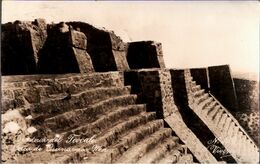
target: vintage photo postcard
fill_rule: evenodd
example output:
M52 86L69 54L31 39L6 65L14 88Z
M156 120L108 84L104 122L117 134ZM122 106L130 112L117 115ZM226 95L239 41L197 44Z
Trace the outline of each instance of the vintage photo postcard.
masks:
M181 163L259 163L259 85L260 5L259 1L220 1L141 1L7 1L3 0L2 4L1 19L1 163Z

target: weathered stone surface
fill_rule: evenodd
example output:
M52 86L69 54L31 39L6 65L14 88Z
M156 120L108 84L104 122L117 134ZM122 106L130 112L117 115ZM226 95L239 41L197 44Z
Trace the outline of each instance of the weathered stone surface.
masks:
M37 72L37 67L40 49L42 48L46 40L47 36L46 28L47 26L44 20L41 19L37 19L33 22L26 22L16 21L13 23L9 23L2 25L2 34L1 40L2 46L1 61L2 73L3 75L16 74L32 74Z
M159 71L155 70L149 70L147 71L143 71L139 72L139 76L142 89L142 94L143 100L146 104L147 102L147 107L149 111L156 111L157 115L159 118L163 118L163 112L162 108L163 104L162 105L161 91L160 82Z
M191 152L192 152L199 162L204 163L216 163L217 161L216 159L207 149L201 142L197 137L189 128L185 123L179 114L173 114L169 116L168 116L164 119L167 123L174 131L187 146Z
M188 154L184 147L177 142L178 138L172 136L173 130L190 149L200 162L214 162L221 160L229 162L234 162L233 156L222 157L213 153L208 146L208 141L220 136L221 143L217 144L223 150L236 150L236 143L232 149L226 142L232 141L241 143L238 149L245 152L241 157L249 158L250 152L257 154L258 149L238 124L228 112L223 110L220 103L201 88L216 94L219 100L228 99L224 103L232 106L234 102L230 95L234 98L235 94L229 94L235 91L228 66L219 66L206 68L185 70L166 70L164 65L161 44L152 41L142 42L125 43L111 31L96 28L86 23L78 22L72 22L47 25L44 20L39 19L32 22L16 22L3 25L2 41L6 42L3 47L4 54L3 61L6 74L20 74L43 73L39 75L3 77L3 86L2 113L6 119L2 128L4 133L3 142L5 147L4 160L9 162L16 161L38 162L54 159L58 162L66 162L75 160L79 162L115 161L142 162L156 163L166 158L171 157L169 162L192 161L192 156ZM77 134L81 138L97 134L99 143L103 147L108 148L109 152L97 154L92 153L84 159L91 152L83 153L31 153L36 157L24 152L30 161L24 160L23 154L20 159L15 159L17 151L7 152L16 145L20 137L31 136L38 137L66 136L69 134ZM235 112L248 126L251 136L258 132L256 118L257 112L252 112L249 108L257 106L257 92L248 94L245 88L250 86L242 83L237 85L242 87L236 93L248 95L248 99L240 97L242 104L251 103L244 113ZM124 71L124 79L121 72L115 72L92 74L73 74L59 75L65 73L89 73L95 71ZM59 144L55 146L81 148L89 145L79 144ZM15 117L10 117L9 112L18 112L22 119L20 124ZM130 95L130 88L123 85L133 85L132 92L138 95ZM219 120L218 124L208 123L213 120ZM18 67L7 66L10 61ZM45 147L56 145L47 143ZM20 50L23 50L22 55L18 55ZM253 144L254 150L249 149ZM13 45L17 49L13 51Z
M9 110L4 113L4 131L9 133L10 129L8 122L13 121L14 110L21 116L23 123L12 123L15 127L10 130L16 133L21 129L22 134L15 135L8 138L11 134L4 135L4 144L3 158L5 162L23 162L27 163L38 162L53 162L57 163L76 162L105 162L108 160L116 162L121 160L126 161L139 161L138 154L142 153L142 157L149 160L152 156L155 162L164 159L164 154L171 155L177 153L176 159L170 161L174 161L183 160L187 162L192 162L192 155L183 150L184 145L180 143L178 137L173 136L172 129L164 127L164 122L162 119L158 120L155 112L146 112L146 104L136 104L136 95L130 95L130 87L124 86L124 81L122 72L110 72L108 73L82 74L48 75L6 76L3 78L4 86L4 94L11 99L16 97L20 97L25 100L26 107L22 107L18 109ZM57 136L61 138L61 142L45 142L41 143L27 142L32 139L52 139ZM22 151L15 149L15 146L20 144L29 148L35 148L40 145L41 150L37 151ZM69 136L75 135L75 140L93 138L93 142L77 142L65 143ZM58 149L56 153L45 151L53 146ZM107 151L101 151L90 149L95 145ZM23 144L16 136L26 137ZM82 152L72 151L75 149L82 150L84 147L87 151ZM127 153L132 154L131 151L140 150L129 157ZM69 152L63 151L63 148L74 149ZM161 154L151 155L151 153L160 151ZM16 125L26 125L23 129ZM189 159L183 158L190 155ZM71 86L73 86L74 90L70 90ZM8 116L9 111L13 113ZM89 158L84 158L87 154Z
M2 108L1 112L4 113L9 110L17 108L23 108L31 106L33 104L43 102L51 98L51 94L59 94L68 91L72 94L83 91L83 89L92 90L97 87L123 87L124 83L123 77L122 73L118 72L110 72L108 73L96 73L85 75L76 74L54 75L39 75L17 76L4 76L2 79L3 84L2 87L2 97L3 95L2 104ZM98 94L103 94L97 91L96 91ZM50 106L47 106L46 109L50 108ZM64 101L60 101L62 105ZM91 95L94 96L100 96L98 95ZM97 97L92 99L98 99ZM79 99L74 102L81 100ZM84 98L84 103L86 100Z
M259 111L259 82L251 80L244 79L238 78L233 78L237 97L238 101L238 104L240 108L240 112L243 111Z
M47 38L47 25L44 19L37 19L31 24L37 25L35 26L39 28L37 28L33 27L34 30L31 31L32 42L32 46L34 51L34 55L36 60L36 64L37 62L38 64L39 52L42 48Z
M128 70L129 68L126 58L126 49L125 44L121 39L121 38L115 35L113 31L109 31L101 29L96 28L86 23L80 22L67 22L67 24L71 26L75 29L82 32L86 35L88 44L87 47L87 51L89 54L92 60L95 71L101 72L106 71L121 71Z
M144 69L142 70L132 71L125 73L126 83L126 84L130 84L134 87L134 92L140 96L139 101L144 101L142 102L147 103L147 106L148 110L152 111L156 111L159 118L163 118L170 115L172 113L177 111L177 109L174 103L172 87L171 78L170 72L168 70L148 69ZM133 77L138 78L134 80L130 78Z
M236 114L234 115L240 124L246 131L253 140L259 145L259 138L260 140L259 131L259 111L249 111L245 112L236 112Z
M70 30L70 35L71 33L70 40L69 39L70 43L73 47L85 50L87 49L87 39L84 33L78 31L72 30Z
M209 81L207 75L207 68L192 68L194 69L190 69L190 71L194 81L201 86L201 88L205 89L207 92L209 89Z
M238 101L239 111L234 114L236 115L234 115L239 122L248 133L254 140L257 143L259 143L259 92L259 82L251 80L244 79L238 78L234 78L234 82L236 91L237 99Z
M230 110L231 113L236 112L234 111L238 110L237 98L235 90L235 88L229 65L222 65L218 66L214 66L208 67L209 76L210 86L210 91L226 108Z
M143 41L141 42L132 42L128 43L127 58L128 63L130 68L132 69L151 68L165 68L165 66L163 58L162 47L161 43L159 43L152 41Z
M133 65L132 68L163 68L165 67L163 59L161 43L157 43L152 41L142 42L125 43L112 31L96 28L86 23L80 22L63 22L56 24L51 24L47 25L43 19L38 19L33 22L21 22L17 21L13 23L8 23L3 25L2 39L3 45L2 66L3 74L24 74L47 73L55 74L60 73L70 73L74 72L86 73L96 71L100 72L111 71L124 71L129 70L129 63ZM136 51L141 54L136 58Z
M253 162L253 161L257 162L259 158L259 151L256 145L253 140L249 137L243 128L230 112L218 102L216 98L210 94L204 92L204 90L198 90L196 83L190 78L190 74L188 70L184 70L186 75L185 78L188 95L190 109L191 108L197 115L207 126L214 134L218 143L221 143L224 147L227 155L230 154L233 159L238 162ZM208 144L211 151L212 151L212 144ZM226 159L224 161L232 162Z
M126 59L126 55L125 51L112 50L112 52L114 56L117 69L117 70L124 71L129 69L128 66L127 60Z
M72 48L72 49L77 61L80 73L87 73L94 72L94 70L90 56L89 56L85 50L80 49L76 48Z
M160 70L159 72L160 78L161 94L163 104L163 108L164 118L172 114L173 113L178 112L178 110L174 102L174 98L172 84L170 71L168 70Z
M50 25L48 28L48 37L44 46L41 53L39 64L39 72L42 73L88 73L94 71L91 60L86 50L87 42L86 37L83 33L75 31L70 27L66 24L62 22L62 23L55 25Z

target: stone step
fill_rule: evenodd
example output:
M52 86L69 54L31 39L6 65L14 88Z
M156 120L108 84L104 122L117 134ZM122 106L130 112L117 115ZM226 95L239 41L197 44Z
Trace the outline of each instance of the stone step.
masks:
M193 86L192 89L193 92L198 91L202 90L201 89L201 86L199 85L195 85L197 86Z
M209 107L207 113L208 116L212 121L216 115L221 108L221 106L220 105L216 105L215 103L215 106Z
M206 100L206 98L207 100L209 96L208 93L205 93L199 97L196 97L195 100L196 103L199 104Z
M44 124L49 128L56 131L62 130L66 130L79 127L83 122L85 123L89 123L93 122L98 119L101 115L108 111L112 111L117 108L120 107L135 104L136 102L137 96L135 95L123 95L121 96L113 97L89 106L89 107L66 112L44 120Z
M65 88L61 86L58 88L57 88L50 86L42 85L42 86L27 88L17 88L12 90L8 89L4 89L2 93L3 98L7 99L16 100L14 99L21 97L19 96L24 96L28 102L29 103L38 103L39 101L43 102L49 99L52 99L57 97L61 95L66 95L67 91L68 92L71 94L76 94L80 92L83 92L87 90L92 90L106 88L122 88L125 86L108 86L102 87L104 86L98 87L86 88L83 86L79 86L73 89L70 89L70 87L65 87ZM35 97L39 97L40 100L36 101L35 102Z
M48 117L57 115L68 111L74 109L87 107L93 104L107 99L113 97L130 94L130 89L132 89L128 86L129 87L122 87L100 88L96 88L89 90L83 91L77 94L68 95L63 95L62 97L58 97L51 99L45 101L45 102L34 104L30 109L31 114L33 118L37 119L39 117L43 117L48 118Z
M197 85L195 81L191 81L190 84L191 82L191 87L193 87Z
M56 75L50 74L43 75L41 74L37 75L7 76L2 76L2 88L10 89L15 88L23 88L32 87L38 85L46 85L50 86L56 83L61 83L72 84L76 82L83 82L85 83L85 87L89 88L105 86L109 87L110 86L123 86L124 84L123 78L123 74L124 73L115 71L116 72L108 72L84 74L77 74L73 73L67 74L54 74Z
M223 128L226 122L227 117L228 117L226 113L223 113L218 124L216 125L220 128Z
M211 97L207 98L210 99L210 104L208 104L207 108L211 109L217 106L218 105L217 101L216 101Z
M2 105L3 110L7 111L8 109L12 109L17 107L21 107L26 103L19 103L14 100L18 99L23 101L23 97L29 103L39 103L42 97L47 97L53 94L57 94L69 91L71 94L76 93L83 90L91 89L99 87L123 87L124 85L123 74L119 72L110 72L108 73L81 74L75 74L53 75L38 75L16 76L3 76L2 81L2 90L4 101Z
M230 143L230 147L233 149L237 147L237 144L236 144L238 141L237 134L239 130L239 129L235 124L234 122L231 122L229 128L227 132L229 136Z
M207 99L199 104L200 106L203 110L207 110L209 108L212 108L215 103L216 102L214 102L212 97L208 97ZM206 107L207 109L205 109Z
M190 154L185 154L187 155L182 155L179 157L177 162L180 163L194 163L193 160L193 156Z
M99 135L95 135L97 136L93 139L96 141L94 144L102 147L107 147L116 142L116 141L119 142L119 139L129 133L129 131L137 131L141 126L144 127L148 127L154 129L159 129L163 127L163 120L155 120L156 118L156 113L154 112L144 112L139 115L129 117L126 121L121 120L121 123L119 120L119 123L104 131ZM37 161L42 162L48 162L52 161L54 163L69 163L71 162L76 163L80 162L80 163L84 162L84 157L92 157L97 155L89 152L68 152L64 151L66 152L60 152L52 154L51 155L52 159L47 160L44 158L40 158L42 159ZM90 148L94 145L93 144L87 143L83 143L81 144L71 145L70 148L86 148L86 149ZM39 156L41 156L41 152L37 153L35 153ZM60 148L61 144L57 146ZM148 135L147 130L143 132L146 132ZM81 138L80 135L79 138Z
M222 109L220 109L217 113L215 117L214 117L212 121L213 121L215 125L219 125L218 124L223 114L224 110Z
M108 129L98 136L100 136L99 140L98 138L98 143L101 145L106 147L111 145L115 143L119 138L119 136L125 135L125 134L128 130L132 130L139 129L139 126L150 126L154 124L156 124L160 126L163 126L163 121L161 120L155 120L156 118L156 113L154 112L146 112L134 117L130 117L128 120L121 122L113 127L109 129Z
M177 163L179 160L182 154L177 148L175 149L172 150L172 151L165 153L164 157L157 162L158 163L164 164L169 163ZM193 162L192 160L191 162Z
M125 107L120 107L117 109L108 113L103 115L94 122L90 124L89 123L85 125L78 128L72 130L71 132L75 134L85 133L87 129L88 130L91 130L91 132L87 132L91 134L89 135L94 135L94 133L92 131L93 130L96 132L95 134L102 132L103 131L109 127L110 127L110 123L112 127L114 125L112 124L119 121L119 120L124 122L128 120L128 118L131 118L131 116L135 116L135 115L139 116L143 116L143 115L147 116L150 114L154 115L155 112L151 113L146 113L146 105L144 104L135 104L133 105L129 105ZM99 131L95 130L94 129L99 129Z
M162 143L158 143L154 148L147 152L147 148L142 152L138 151L140 152L140 155L138 155L136 151L134 151L134 150L136 146L135 145L132 149L134 155L135 152L137 154L136 157L141 159L131 161L133 160L129 160L129 157L127 161L131 162L144 163L153 163L157 162L165 156L165 154L173 150L173 149L177 149L176 146L178 145L179 139L180 138L176 137L170 136L169 138L165 139ZM131 155L130 153L126 152L124 156L125 156L127 160L127 154ZM143 158L141 155L143 154ZM130 150L129 152L131 152ZM122 159L121 161L123 161Z
M163 120L155 120L157 121L148 122L150 123L140 126L135 129L130 131L128 134L124 135L118 139L116 144L109 147L108 147L106 152L105 153L101 153L94 155L84 162L96 162L94 163L101 162L112 162L115 160L134 145L139 142L145 138L150 138L152 134L156 132L162 135L165 135L172 132L171 129L165 128L163 128Z
M201 89L201 90L193 92L193 96L195 97L199 97L203 95L205 93L205 89Z
M68 131L61 134L64 138L68 138L68 136L73 134L78 135L85 138L87 137L91 137L94 135L98 136L102 134L104 138L104 136L114 132L114 128L119 128L115 130L117 130L117 134L119 134L118 131L123 131L124 129L121 128L129 129L128 130L143 123L156 118L156 113L154 112L149 113L145 112L146 108L145 109L145 105L130 105L126 107L121 107L107 114L105 114L98 119L92 123L83 124L83 125L77 128L69 130ZM120 126L125 125L122 127Z
M137 116L129 117L130 118L126 121L121 122L111 128L106 130L95 138L95 144L100 146L106 148L116 143L120 142L122 137L130 133L128 132L134 131L140 134L140 130L148 136L152 133L151 130L154 131L159 130L157 129L163 128L163 120L155 120L156 116L157 115L153 112L147 112L141 114ZM72 153L68 153L67 152L66 157L62 157L54 161L59 162L67 163L77 155L79 159L80 158L83 159L86 154L84 152L79 154ZM100 160L98 155L103 155L98 153L97 153L90 155L86 155L91 158L85 161L76 161L79 162L89 162L89 160L95 161L93 160L98 159ZM91 147L94 145L90 144L84 145L82 143L81 147ZM71 145L74 147L78 147L80 145Z
M185 78L187 81L192 81L193 79L193 77L191 76L186 75Z
M225 124L223 128L223 131L224 133L229 135L228 131L229 133L228 129L229 130L232 120L232 118L231 117L227 117Z

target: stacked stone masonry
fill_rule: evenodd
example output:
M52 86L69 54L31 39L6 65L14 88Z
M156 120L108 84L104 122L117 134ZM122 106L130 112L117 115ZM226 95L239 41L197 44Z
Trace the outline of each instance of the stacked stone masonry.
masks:
M3 44L2 47L2 74L5 75L32 74L48 74L71 73L89 73L93 72L120 71L125 71L134 68L153 68L151 67L161 68L165 67L163 59L162 48L161 43L151 41L132 43L126 43L112 31L97 28L89 24L82 22L61 22L57 24L48 24L42 19L37 19L32 22L25 22L17 21L13 23L7 23L2 25L2 35L1 40ZM140 46L144 48L140 54L136 54L135 52ZM137 57L142 62L146 62L144 64L132 60ZM134 62L138 65L133 66Z
M219 141L223 144L228 151L234 158L238 162L254 162L258 161L259 155L259 151L257 146L251 138L242 127L232 114L223 106L219 103L213 95L206 93L202 90L198 89L199 87L196 86L196 82L192 81L192 78L189 71L186 69L186 85L188 93L189 105L194 111L203 121L214 133Z
M108 163L179 163L192 162L211 163L240 162L258 162L259 148L253 139L258 140L253 135L256 131L257 119L251 113L257 113L257 93L245 90L244 86L251 86L256 85L238 79L234 80L228 65L203 68L195 68L184 70L166 69L163 58L162 44L154 41L143 41L126 43L112 31L98 28L83 22L64 22L48 24L42 18L31 22L16 21L12 23L3 24L1 37L2 45L1 70L3 75L2 82L2 162L55 162L60 163L84 162L91 163L95 162ZM94 137L95 142L78 144L65 142L45 143L31 143L27 141L33 138L61 138L65 139L73 135L78 139ZM228 158L217 155L208 147L206 139L213 137L218 140L221 150L227 153ZM63 149L80 149L84 148L85 152L71 151L64 151L52 152L46 151L49 147ZM39 148L43 151L32 151L20 150L21 146L27 149ZM243 115L249 115L251 120L240 121ZM203 132L210 137L204 137ZM238 102L245 97L249 98ZM249 126L252 122L253 127ZM235 142L227 142L231 140Z
M18 90L21 99L26 101L18 106L5 106L7 110L3 113L4 119L2 123L2 128L4 132L3 139L3 161L12 162L24 162L28 163L35 162L90 162L144 162L148 163L157 162L193 162L193 156L187 151L187 147L174 135L172 129L164 126L164 120L156 118L156 112L146 112L146 104L136 104L137 96L130 93L131 86L124 86L123 74L119 72L85 75L80 74L54 75L43 75L41 78L37 75L14 77L4 77L4 88L5 97L10 98L5 100L6 104L17 98L13 96ZM44 136L48 138L52 138L58 135L64 139L72 135L85 138L95 136L95 144L106 150L105 152L58 152L54 153L45 151L47 148L47 144L34 145L26 142L18 142L17 138L23 141L28 137L32 137L40 138ZM60 142L56 145L59 148L88 148L92 148L93 144L71 144ZM33 148L39 145L44 151L32 152L11 151L17 145L24 147ZM32 101L28 101L28 91L34 88L38 90L31 96L38 97L38 100ZM8 132L8 126L11 122L19 127L19 132ZM18 115L10 120L7 118L15 114ZM14 141L11 145L8 140ZM30 129L36 130L30 133Z

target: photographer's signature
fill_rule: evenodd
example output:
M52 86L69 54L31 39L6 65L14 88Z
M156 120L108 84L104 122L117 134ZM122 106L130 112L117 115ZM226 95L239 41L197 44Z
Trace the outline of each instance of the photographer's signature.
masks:
M223 158L226 157L231 156L230 154L226 149L219 146L220 143L218 139L216 138L212 140L210 140L207 142L208 146L207 145L208 150L210 150L212 154L218 154L222 157L219 158Z

